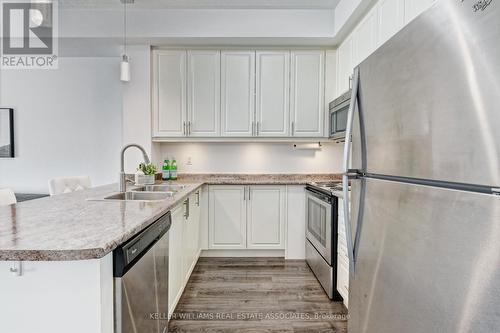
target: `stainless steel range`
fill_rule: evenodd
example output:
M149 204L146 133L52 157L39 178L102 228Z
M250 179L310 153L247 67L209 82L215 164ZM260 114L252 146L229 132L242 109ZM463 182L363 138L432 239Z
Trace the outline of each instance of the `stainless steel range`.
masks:
M342 298L336 289L337 281L337 250L338 228L338 199L337 195L342 192L342 185L340 181L338 182L308 183L306 187L306 261L318 279L330 299L337 300L342 300Z

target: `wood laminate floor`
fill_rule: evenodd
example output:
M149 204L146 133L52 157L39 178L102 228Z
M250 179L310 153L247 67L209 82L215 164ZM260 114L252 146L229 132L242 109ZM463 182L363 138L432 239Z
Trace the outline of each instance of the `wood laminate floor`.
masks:
M347 332L347 311L341 302L331 302L326 295L304 260L286 261L282 258L200 258L193 272L169 324L169 332L278 332L282 333L299 332Z

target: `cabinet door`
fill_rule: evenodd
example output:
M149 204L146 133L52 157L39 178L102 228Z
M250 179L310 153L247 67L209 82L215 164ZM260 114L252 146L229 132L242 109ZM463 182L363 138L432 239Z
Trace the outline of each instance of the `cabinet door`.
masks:
M181 295L182 289L184 285L184 278L183 257L184 225L185 221L184 214L184 209L183 205L181 205L172 210L171 214L172 220L172 224L169 231L169 270L168 297L169 311L170 315L175 309L174 308Z
M379 0L378 17L378 28L377 30L378 34L377 43L377 47L383 44L400 30L404 25L404 0Z
M338 225L337 256L337 290L343 298L345 306L348 307L349 285L349 260L348 255L346 235L345 228L345 221L344 216L343 199L339 197L338 202Z
M356 29L353 35L353 53L354 65L358 65L360 63L370 55L376 49L377 33L377 9L375 6L366 16Z
M246 186L210 186L209 193L209 249L242 249L246 248Z
M338 262L337 279L337 290L343 298L343 302L347 309L348 308L349 288L349 268L342 259Z
M324 72L325 68L324 63L325 51L294 51L292 54L292 70L291 74L292 78L291 89L291 135L297 137L319 137L323 136L324 112Z
M256 135L264 137L277 137L289 135L289 51L257 51L256 58Z
M186 222L186 239L184 243L186 256L185 266L186 278L186 283L189 278L190 273L195 265L198 258L199 246L199 239L200 217L200 208L199 203L200 201L199 190L193 194L189 197L189 216Z
M353 46L352 37L348 37L339 47L338 50L338 80L337 84L338 90L338 96L346 92L350 89L350 78L353 72Z
M169 51L162 50L154 52L154 73L155 77L153 91L153 135L160 137L176 137L185 135L186 113L186 51L169 50Z
M192 264L193 259L191 239L194 235L193 234L193 222L190 216L191 210L191 196L184 201L183 205L183 216L184 218L182 224L183 231L182 234L182 282L183 288L187 282Z
M250 186L247 199L248 210L247 219L247 249L284 249L285 203L285 198L286 192L284 186L270 186L260 185L258 186Z
M255 52L251 51L225 51L221 53L221 99L222 133L223 136L243 137L253 136L253 132L255 95Z
M405 24L407 24L412 20L419 15L428 8L436 1L434 0L404 0L405 2Z
M292 259L305 260L305 220L306 222L305 209L306 202L305 199L305 187L301 185L288 185L287 187L286 202L287 215L286 224L286 259Z
M220 52L211 50L188 51L188 136L205 137L220 136Z

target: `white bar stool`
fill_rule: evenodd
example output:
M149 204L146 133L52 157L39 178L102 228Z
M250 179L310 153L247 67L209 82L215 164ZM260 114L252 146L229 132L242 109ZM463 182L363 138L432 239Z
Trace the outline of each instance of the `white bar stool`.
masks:
M12 190L7 188L8 189L0 189L0 206L9 205L17 203L17 201L13 191Z
M69 193L76 191L83 190L87 189L91 187L91 181L89 176L78 176L74 177L64 177L54 178L49 181L49 193L51 196L60 194Z

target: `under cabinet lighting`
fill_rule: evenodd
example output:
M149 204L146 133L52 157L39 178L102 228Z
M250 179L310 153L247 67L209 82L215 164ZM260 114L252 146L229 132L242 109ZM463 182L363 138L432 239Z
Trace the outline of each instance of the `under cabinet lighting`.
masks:
M322 149L322 145L321 142L316 142L318 143L299 143L293 144L293 148L297 150L320 150Z

